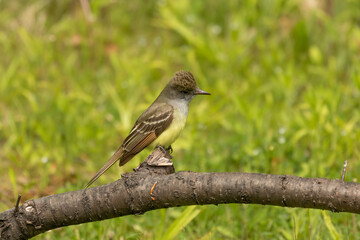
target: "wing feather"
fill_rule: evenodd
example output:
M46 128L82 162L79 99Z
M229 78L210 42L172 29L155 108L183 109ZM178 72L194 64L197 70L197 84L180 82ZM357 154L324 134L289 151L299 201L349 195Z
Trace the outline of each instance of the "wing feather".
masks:
M153 142L162 132L166 130L171 123L173 119L173 107L167 104L163 103L161 104L153 105L148 108L139 118L130 132L128 136L112 157L108 161L98 172L90 181L86 186L86 188L90 186L94 182L118 160L120 160L119 165L122 166L130 160L137 154Z
M169 126L173 119L173 107L167 104L163 104L148 112L144 112L144 114L140 117L124 142L122 146L124 153L120 160L119 166L122 166L127 162L134 156L145 148L149 145ZM161 108L161 112L157 113L158 108Z
M125 152L125 153L120 160L119 165L122 166L128 162L130 160L138 153L146 147L152 142L156 139L156 135L154 131L153 131L144 138L133 148L131 152Z

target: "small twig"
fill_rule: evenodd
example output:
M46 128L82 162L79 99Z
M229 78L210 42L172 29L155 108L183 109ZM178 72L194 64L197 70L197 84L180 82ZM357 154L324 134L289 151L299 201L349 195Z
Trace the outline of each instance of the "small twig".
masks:
M155 187L158 182L156 181L152 187L150 191L150 195L152 200L154 201L155 199L153 196L153 191Z
M346 170L348 161L346 161L348 160L344 161L343 169L342 173L341 180L344 181Z
M15 207L14 213L17 214L19 210L19 206L21 197L21 194L19 194L17 200Z

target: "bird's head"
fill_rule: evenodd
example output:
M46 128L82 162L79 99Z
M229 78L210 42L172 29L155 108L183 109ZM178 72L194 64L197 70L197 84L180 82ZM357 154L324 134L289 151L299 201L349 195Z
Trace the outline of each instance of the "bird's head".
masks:
M197 85L193 75L190 72L186 71L179 71L174 74L174 75L170 80L170 81L167 86L168 97L172 99L178 99L185 100L189 102L193 99L194 96L199 95L210 95L210 93L200 89Z

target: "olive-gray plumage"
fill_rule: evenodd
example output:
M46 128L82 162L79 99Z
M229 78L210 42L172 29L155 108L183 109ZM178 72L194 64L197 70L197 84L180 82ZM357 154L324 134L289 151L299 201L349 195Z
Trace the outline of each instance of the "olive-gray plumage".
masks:
M131 131L122 144L108 161L89 182L86 186L86 189L116 162L120 160L119 165L121 166L125 164L146 147L154 147L160 145L166 148L170 146L176 139L184 127L188 113L189 104L195 95L209 95L209 93L202 90L198 87L192 74L187 71L177 71L153 103L143 112L135 123Z

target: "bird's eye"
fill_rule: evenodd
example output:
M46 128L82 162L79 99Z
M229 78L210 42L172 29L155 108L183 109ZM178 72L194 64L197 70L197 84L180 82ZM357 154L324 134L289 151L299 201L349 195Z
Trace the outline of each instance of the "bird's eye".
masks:
M183 94L188 94L189 92L185 90L181 91Z

